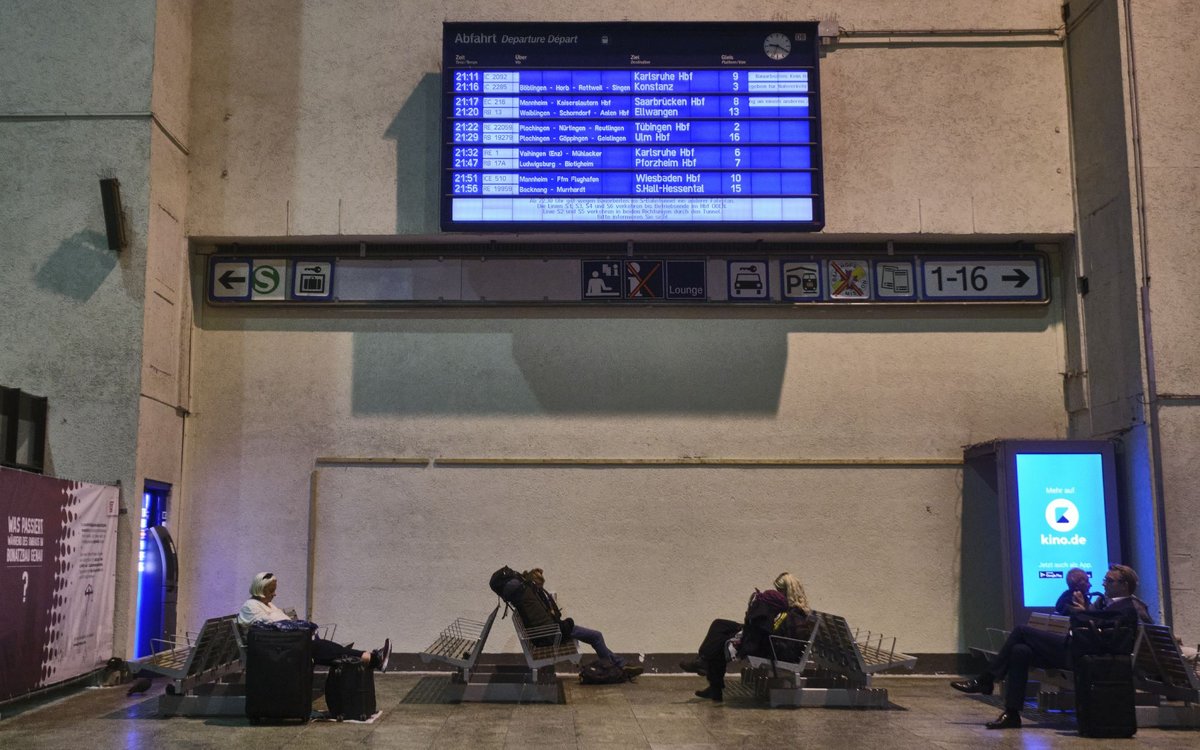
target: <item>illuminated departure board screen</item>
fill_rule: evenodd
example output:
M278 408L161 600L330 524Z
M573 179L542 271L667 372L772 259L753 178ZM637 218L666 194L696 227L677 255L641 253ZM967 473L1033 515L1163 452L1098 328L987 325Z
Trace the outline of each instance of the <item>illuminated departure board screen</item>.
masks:
M487 232L648 230L817 231L824 226L817 23L444 23L443 100L442 229Z

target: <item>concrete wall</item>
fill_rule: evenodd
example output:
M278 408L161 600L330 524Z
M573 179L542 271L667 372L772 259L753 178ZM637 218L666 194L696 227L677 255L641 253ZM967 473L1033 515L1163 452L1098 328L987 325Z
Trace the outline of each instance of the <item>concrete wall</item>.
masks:
M623 651L683 652L693 649L708 617L739 615L747 593L786 568L803 577L817 606L850 615L869 628L898 633L906 650L960 653L958 581L962 445L999 437L1065 437L1062 381L1065 354L1057 259L1051 305L1038 307L747 310L271 312L197 306L182 548L186 559L181 618L189 623L236 607L253 572L270 569L283 577L280 601L338 621L346 638L371 641L390 633L400 651L417 651L451 616L481 612L491 599L483 580L499 565L546 565L576 618L610 632ZM202 3L194 18L188 235L196 238L355 235L426 237L437 233L436 189L441 19L709 20L821 17L829 10L809 4L696 2L684 10L603 2L584 13L563 4L377 3L331 6L227 1ZM1045 33L1033 41L941 44L847 41L822 60L829 225L824 239L1068 235L1074 226L1062 48ZM848 3L838 7L839 22L848 29L976 28L1049 29L1060 24L1057 2L964 5ZM681 457L826 459L860 464L827 469L705 468L370 468L317 461L319 457L671 458ZM314 600L305 601L310 496L317 494ZM951 465L894 467L890 460L940 459ZM193 293L202 291L204 259L193 257Z
M1200 213L1192 202L1200 166L1200 138L1191 124L1200 112L1194 102L1197 85L1188 72L1200 61L1200 49L1190 35L1200 21L1200 13L1189 3L1134 4L1115 0L1071 2L1068 48L1079 225L1080 273L1089 279L1090 292L1077 302L1081 322L1082 383L1079 408L1073 411L1072 432L1083 436L1118 436L1125 453L1123 485L1126 560L1143 572L1140 596L1164 604L1160 612L1187 643L1200 637L1200 612L1193 596L1200 563L1194 553L1200 496L1191 475L1197 457L1197 408L1200 404L1200 354L1195 346L1194 321L1200 309L1193 290L1195 249L1192 236L1200 225Z
M0 382L49 398L47 473L64 478L122 484L123 515L119 527L115 650L127 654L136 592L137 511L144 477L178 483L182 456L182 424L176 410L186 389L184 345L190 336L190 294L187 289L184 225L187 190L186 152L190 34L190 3L125 0L109 3L5 3L0 9L0 196L0 219L7 228L0 245L0 346ZM120 180L130 247L120 252L108 250L98 182L102 176Z
M708 20L824 17L830 9L822 4L697 2L677 9L633 3L598 2L583 8L562 3L369 3L352 5L226 2L202 2L196 21L192 188L189 234L194 237L372 234L429 235L438 233L436 190L438 162L441 20ZM1072 232L1071 197L1061 47L999 45L985 47L880 45L841 49L822 61L828 233L931 233ZM842 4L837 10L841 24L849 29L974 28L1053 28L1061 24L1054 0L1025 1L1000 7L924 2Z
M1162 501L1173 625L1186 644L1200 640L1200 600L1197 596L1197 583L1200 579L1200 557L1196 552L1200 539L1200 491L1193 472L1200 459L1200 349L1196 345L1196 321L1200 316L1200 300L1195 292L1200 280L1195 239L1200 229L1200 211L1195 200L1200 184L1200 135L1194 125L1200 117L1200 84L1190 72L1200 67L1200 45L1193 34L1200 26L1200 9L1191 3L1177 1L1129 5L1127 20L1131 46L1130 63L1136 85L1135 117L1141 146L1137 166L1144 212L1141 221L1146 253L1144 272L1152 321L1150 334L1153 354L1154 419L1158 426L1158 458L1162 472Z
M0 222L6 227L0 246L0 382L49 398L47 473L64 478L122 484L122 505L136 508L140 481L135 465L139 419L138 398L148 239L150 124L150 84L154 54L154 5L143 0L122 0L105 4L13 2L0 5L0 196ZM136 512L122 517L119 526L116 631L117 653L125 653L126 627L136 588L131 566L137 537ZM98 182L101 177L119 178L131 247L120 253L108 250Z

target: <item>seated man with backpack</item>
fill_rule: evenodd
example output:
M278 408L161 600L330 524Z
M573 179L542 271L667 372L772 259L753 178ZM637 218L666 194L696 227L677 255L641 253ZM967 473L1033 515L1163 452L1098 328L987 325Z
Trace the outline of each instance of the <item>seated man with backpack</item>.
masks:
M544 571L539 567L520 573L506 566L493 573L489 586L519 615L524 626L529 630L553 624L558 625L563 638L569 638L589 644L598 656L600 662L610 664L622 673L626 680L642 673L642 667L625 665L625 659L608 648L600 631L577 625L572 618L564 618L553 596L544 589L545 580ZM541 646L552 645L554 638L544 636L533 640L534 644Z

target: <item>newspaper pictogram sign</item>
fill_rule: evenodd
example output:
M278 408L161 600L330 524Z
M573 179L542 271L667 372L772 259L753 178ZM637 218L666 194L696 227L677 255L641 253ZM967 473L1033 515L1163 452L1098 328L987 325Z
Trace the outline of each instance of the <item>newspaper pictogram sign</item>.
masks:
M663 260L629 260L624 262L626 299L665 299L665 274L663 268Z
M781 261L782 299L788 301L818 301L822 297L820 262L814 261Z
M294 262L291 299L309 301L324 301L332 299L333 293L333 263L329 261L298 260Z
M868 262L864 260L849 260L838 259L827 261L829 289L829 299L842 301L867 300L871 297L870 275Z
M875 261L875 295L877 299L886 300L915 300L917 295L914 263L908 260L900 261L888 259Z
M770 299L769 286L768 263L764 260L754 260L742 261L728 261L728 296L731 301L762 301Z
M706 277L707 263L702 260L667 260L666 265L666 299L674 301L702 301L707 300L707 290Z
M614 299L623 299L623 294L622 288L623 284L622 261L583 260L581 264L582 279L581 298L585 300Z

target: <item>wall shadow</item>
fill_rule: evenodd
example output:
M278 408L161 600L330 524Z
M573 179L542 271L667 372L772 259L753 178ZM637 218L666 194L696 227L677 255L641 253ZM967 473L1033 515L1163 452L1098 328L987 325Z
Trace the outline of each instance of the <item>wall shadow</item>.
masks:
M438 331L357 333L354 338L353 410L357 414L720 414L773 414L777 411L787 358L787 334L781 324L762 321L709 321L622 319L614 320L554 320L438 325Z
M385 138L396 142L396 234L426 234L439 232L441 143L439 114L441 110L440 97L442 75L429 73L423 76L386 131Z
M107 239L104 234L90 230L83 230L64 240L37 271L34 278L36 284L39 288L60 294L82 302L87 301L95 293L117 264L117 252L108 249Z

